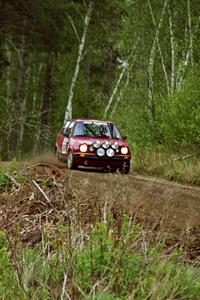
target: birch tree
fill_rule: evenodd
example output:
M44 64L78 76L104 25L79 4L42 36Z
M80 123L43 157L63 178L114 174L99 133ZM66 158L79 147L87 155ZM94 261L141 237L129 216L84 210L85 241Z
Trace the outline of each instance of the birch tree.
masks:
M158 42L158 38L159 34L163 21L163 19L165 12L167 4L167 0L165 0L163 6L161 14L157 28L155 30L155 35L152 46L149 59L148 73L149 77L149 84L148 88L149 102L149 108L151 111L152 116L154 119L154 107L153 92L153 88L154 84L153 79L154 67L154 63L156 51L156 45ZM148 3L151 8L150 0L148 0Z
M191 15L191 11L190 0L187 0L187 11L188 23L186 24L186 28L185 32L187 32L187 48L185 52L186 53L182 60L180 60L177 76L177 89L180 90L183 79L183 76L185 69L188 65L191 60L191 62L192 66L194 64L193 55L193 35L192 30Z
M169 20L170 37L171 47L171 92L172 94L175 88L175 40L174 36L173 25L172 14L170 6L168 6Z
M170 91L168 77L164 60L162 53L161 46L159 40L159 31L162 24L162 22L166 7L167 3L167 0L164 3L161 17L159 25L161 25L157 28L155 20L154 15L150 1L151 0L148 0L148 4L149 6L152 19L155 31L154 46L152 49L153 52L154 50L154 57L155 55L155 48L156 50L155 43L156 43L158 48L161 60L162 66L163 71L166 83L166 86L168 94L169 96Z
M81 62L83 58L83 53L85 45L87 33L94 5L94 1L91 1L87 9L84 22L84 25L82 37L80 41L79 46L78 54L74 71L74 74L73 74L70 87L68 100L66 109L65 114L64 121L64 125L66 122L66 121L72 118L72 106L74 94L74 90L76 85L76 83L79 73Z
M118 79L111 95L107 105L104 112L104 118L106 118L107 114L109 109L112 104L114 98L118 90L122 80L129 66L129 64L125 61L118 58L118 62L121 64L120 68L121 66L121 71L119 75Z

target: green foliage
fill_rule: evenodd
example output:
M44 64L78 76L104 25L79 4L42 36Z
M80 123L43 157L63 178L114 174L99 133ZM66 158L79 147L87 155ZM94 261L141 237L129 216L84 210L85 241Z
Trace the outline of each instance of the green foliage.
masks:
M85 239L73 228L64 226L60 223L57 227L53 237L47 226L43 234L43 242L34 249L23 248L19 243L16 249L8 242L5 234L1 232L0 239L0 298L5 299L39 299L60 299L63 286L64 274L67 274L66 290L69 296L74 299L97 300L147 299L148 297L152 299L197 299L200 292L200 272L199 267L180 263L182 253L179 249L165 256L165 245L159 243L155 244L148 242L144 256L144 248L141 244L143 233L139 225L133 226L131 220L125 215L117 227L111 217L105 222L98 223L85 235ZM76 240L75 245L71 240Z
M10 162L8 168L8 172L12 174L12 173L16 172L17 168L17 163L16 158L13 158Z
M0 190L5 187L7 182L6 177L3 171L3 170L0 169Z
M2 299L6 299L10 300L15 299L20 299L19 294L20 296L20 290L16 274L13 269L13 268L9 255L8 245L6 235L4 232L0 232L0 298ZM23 293L21 298L22 300L23 298Z
M171 98L169 103L166 103L166 112L164 116L164 123L162 124L163 130L163 135L166 143L170 145L180 146L184 148L191 147L199 147L200 143L200 82L199 69L197 69L192 71L186 78L180 91L174 94Z

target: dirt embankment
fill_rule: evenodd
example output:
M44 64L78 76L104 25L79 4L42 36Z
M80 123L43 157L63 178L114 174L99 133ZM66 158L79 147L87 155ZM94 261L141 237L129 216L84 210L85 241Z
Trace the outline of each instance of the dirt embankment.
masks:
M106 218L109 212L112 212L113 217L117 220L121 218L124 212L133 217L135 223L140 223L145 230L153 232L156 239L168 232L170 237L166 242L173 245L183 245L188 253L188 257L195 259L200 257L200 188L189 187L174 183L158 181L130 175L108 174L98 172L84 171L76 171L70 172L64 167L49 164L37 164L30 166L26 166L19 172L23 178L22 183L17 184L12 178L7 178L10 182L7 191L0 193L0 228L7 230L9 234L16 234L16 223L19 227L19 235L22 240L32 245L38 242L41 238L41 228L44 226L54 227L54 224L60 220L65 223L74 222L79 222L89 227L96 221Z

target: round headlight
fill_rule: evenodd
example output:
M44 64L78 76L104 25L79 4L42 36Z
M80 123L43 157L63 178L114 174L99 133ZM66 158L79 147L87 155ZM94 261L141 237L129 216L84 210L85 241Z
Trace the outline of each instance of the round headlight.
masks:
M110 146L109 142L108 141L104 141L102 145L103 148L106 149Z
M87 150L87 145L86 144L82 144L81 146L80 144L80 151L82 152L86 152Z
M99 157L103 157L105 154L105 150L102 148L98 148L97 150L97 154Z
M94 148L99 148L101 144L100 145L100 140L99 142L98 140L93 143Z
M114 150L112 148L108 148L110 149L107 149L106 153L108 157L113 157L115 154Z
M119 143L116 141L112 143L112 148L116 150L119 146Z
M121 153L124 155L126 155L128 152L128 148L126 147L122 147L121 149Z

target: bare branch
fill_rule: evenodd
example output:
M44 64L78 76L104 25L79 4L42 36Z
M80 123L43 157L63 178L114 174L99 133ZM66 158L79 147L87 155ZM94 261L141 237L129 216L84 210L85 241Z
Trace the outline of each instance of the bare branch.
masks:
M73 21L73 20L70 15L66 12L66 14L71 24L74 31L76 37L80 44L80 38L78 34L77 30Z
M32 180L33 183L40 192L44 197L49 204L51 205L51 202L49 198L43 190L38 184L35 180Z

